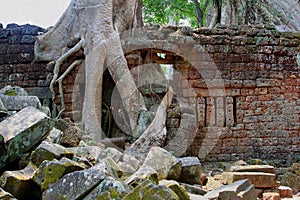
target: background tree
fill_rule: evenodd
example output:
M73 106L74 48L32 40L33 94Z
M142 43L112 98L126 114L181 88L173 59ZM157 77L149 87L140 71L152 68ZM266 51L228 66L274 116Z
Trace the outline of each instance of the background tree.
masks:
M300 4L299 0L280 0L282 1L274 0L159 0L143 0L144 7L143 9L144 23L171 24L181 25L183 24L190 25L193 27L201 27L206 26L211 28L220 23L226 25L235 25L266 24L275 25L278 30L285 31L300 31Z
M193 0L194 5L195 9L196 16L197 22L197 26L200 27L206 26L205 25L206 19L206 15L210 0L207 0L199 2L198 0Z
M211 5L215 10L215 14L213 17L213 25L221 22L221 16L222 0L175 0L177 1L171 0L143 0L143 14L145 23L151 23L164 24L173 23L177 25L184 24L190 25L193 27L201 27L206 26L207 19L206 17L209 9Z
M213 10L211 22L209 26L211 28L215 26L216 24L221 23L222 11L222 0L212 0L212 6Z
M175 0L177 1L171 0L143 0L143 18L145 23L167 24L168 24L172 23L177 25L184 20L185 24L187 22L194 26L195 24L196 26L196 21L193 2L185 0Z

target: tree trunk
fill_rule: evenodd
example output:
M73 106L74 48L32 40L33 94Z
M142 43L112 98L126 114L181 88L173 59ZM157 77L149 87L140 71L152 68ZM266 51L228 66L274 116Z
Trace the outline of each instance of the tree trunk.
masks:
M298 14L300 11L300 2L297 0L239 0L227 0L222 2L222 16L221 23L225 25L238 25L263 24L274 25L278 31L287 31L300 32L300 15ZM217 23L217 8L218 7L214 6L214 10L210 12L214 14L213 19L210 26L211 27Z
M221 23L222 11L222 1L217 0L213 0L213 14L211 22L209 26L209 28L213 28L216 24Z
M193 1L195 8L197 22L198 28L205 26L204 20L205 18L205 12L208 7L209 3L209 0L206 0L203 6L203 8L200 7L200 4L198 0L193 0Z
M198 0L193 0L195 8L197 22L198 28L202 27L203 25L203 13L200 8L200 2L199 4Z
M56 60L67 52L67 44L70 39L80 38L85 40L85 44L82 47L86 56L85 65L86 82L85 87L84 103L82 113L82 119L86 131L90 133L93 139L101 139L101 124L102 74L107 67L115 82L121 97L123 101L124 107L127 111L128 116L130 120L130 127L132 131L136 129L138 115L141 110L146 110L142 96L138 91L134 81L127 66L119 37L119 33L123 31L131 30L136 27L142 26L141 15L141 0L135 0L127 1L125 0L72 0L64 14L53 28L46 34L38 37L35 48L36 61L51 61Z

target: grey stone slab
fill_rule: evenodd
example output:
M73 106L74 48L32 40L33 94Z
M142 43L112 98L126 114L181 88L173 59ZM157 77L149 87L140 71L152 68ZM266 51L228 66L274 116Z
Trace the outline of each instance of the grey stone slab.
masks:
M34 96L12 96L0 95L1 101L2 99L3 104L8 111L19 111L25 108L30 106L39 109L41 109L41 104L38 97Z
M204 194L204 198L208 199L225 200L232 199L251 200L256 200L256 194L254 186L250 184L250 182L246 179L238 181L237 181L229 185L222 186L219 188L215 190L208 192L205 196Z
M7 118L0 123L0 151L1 149L0 158L0 169L11 162L17 159L24 153L28 152L34 148L37 145L46 137L53 127L53 123L51 119L47 117L44 113L32 107L27 107L19 112Z

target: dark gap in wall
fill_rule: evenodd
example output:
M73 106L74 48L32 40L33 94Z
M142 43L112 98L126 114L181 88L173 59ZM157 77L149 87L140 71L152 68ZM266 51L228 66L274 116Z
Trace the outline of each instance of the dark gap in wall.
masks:
M227 109L226 106L227 108L226 103L227 105L226 97L223 97L223 103L224 117L224 122L223 127L226 127L227 123L226 125L226 112L227 114L226 109Z
M199 129L199 123L200 125L199 120L199 113L198 115L199 111L199 104L198 106L199 102L199 98L197 96L196 98L195 101L196 99L195 107L196 121L196 125Z
M207 111L208 113L207 108L207 97L204 97L204 126L207 126Z
M237 126L237 102L236 97L232 97L233 99L233 114L234 122L234 126Z
M214 120L215 118L213 126L217 126L218 115L217 117L218 113L217 112L217 97L214 97L213 99L214 103L213 101L214 109L214 116L215 114Z

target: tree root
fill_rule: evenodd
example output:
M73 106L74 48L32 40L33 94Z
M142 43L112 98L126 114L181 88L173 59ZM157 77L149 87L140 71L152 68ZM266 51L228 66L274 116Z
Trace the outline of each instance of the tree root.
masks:
M59 113L56 118L59 118L61 115L65 110L64 95L63 90L63 86L62 84L65 77L76 67L82 64L83 61L81 60L77 60L73 62L67 69L63 74L56 82L60 83L59 84L59 90L61 102L61 109Z
M50 84L50 90L52 93L52 100L56 99L55 98L54 85L56 82L59 75L59 73L60 67L65 60L76 53L77 52L83 47L85 46L85 41L82 37L81 39L75 46L65 53L55 61L55 66L53 72L54 74L52 80Z
M152 122L144 132L127 150L127 151L131 151L146 155L149 151L151 147L156 146L162 147L166 138L166 125L167 109L171 103L174 93L173 94L173 90L170 86L168 91L161 102L160 106L157 110L156 115L153 121Z
M55 62L55 64L53 72L53 77L52 79L49 87L52 94L52 100L54 100L56 94L54 90L54 84L58 82L59 84L59 90L61 101L61 105L62 107L59 113L56 118L59 118L64 111L65 109L64 97L62 85L63 79L76 67L82 63L82 60L77 60L72 63L63 74L60 78L59 76L60 66L61 66L63 62L71 56L78 52L79 50L85 46L85 41L82 37L81 40L73 47L56 60L50 63Z

